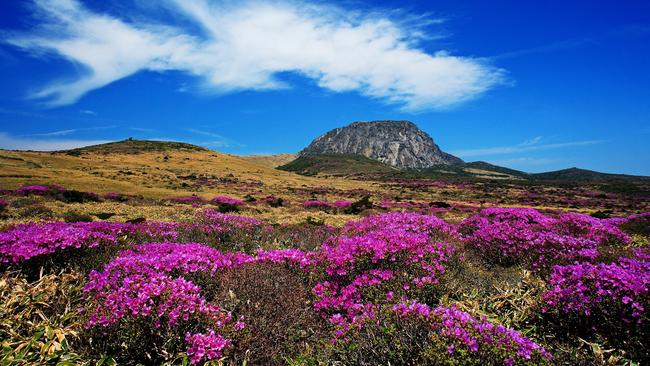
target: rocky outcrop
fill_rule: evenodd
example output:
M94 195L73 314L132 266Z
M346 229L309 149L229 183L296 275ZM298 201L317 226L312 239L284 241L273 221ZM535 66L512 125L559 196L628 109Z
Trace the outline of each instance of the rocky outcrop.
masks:
M345 127L334 129L317 138L306 148L298 154L302 157L319 154L348 154L361 155L401 169L421 169L439 165L454 165L463 164L462 160L454 156L441 151L428 134L418 128L412 121L372 121L370 122L355 122Z

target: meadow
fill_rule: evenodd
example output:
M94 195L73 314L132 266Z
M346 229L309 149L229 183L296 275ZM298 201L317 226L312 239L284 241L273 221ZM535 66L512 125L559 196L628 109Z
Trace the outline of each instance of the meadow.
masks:
M645 186L613 183L531 183L519 181L402 179L365 180L336 177L307 177L272 169L283 162L271 158L247 159L205 151L153 151L139 154L90 152L80 155L3 152L0 200L0 332L2 365L56 364L61 365L165 364L264 365L641 365L650 361L650 248L650 200Z

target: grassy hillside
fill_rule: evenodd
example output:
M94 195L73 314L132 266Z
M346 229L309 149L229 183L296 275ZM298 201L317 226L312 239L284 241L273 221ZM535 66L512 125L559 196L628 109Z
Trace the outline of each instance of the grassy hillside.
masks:
M383 174L396 174L399 170L377 161L359 155L337 154L320 154L318 155L300 157L289 163L279 167L282 170L295 172L304 175L312 176L320 174L329 175L355 177Z
M213 194L238 192L242 195L251 192L270 194L291 186L330 187L341 189L358 188L359 184L341 179L323 179L303 176L276 169L258 160L225 154L188 144L151 141L126 140L118 142L65 151L51 152L29 152L0 150L0 188L11 189L26 184L57 184L84 191L107 192L126 192L153 197L163 197L196 194Z
M465 179L470 178L505 179L521 179L527 177L527 174L516 170L500 167L484 162L476 162L463 165L443 165L421 170L400 170L383 163L358 155L336 154L320 154L298 158L278 168L280 169L295 172L299 174L311 176L319 175L342 176L354 178L375 179L397 178L418 179L457 178Z
M126 140L90 146L68 150L57 151L58 154L77 155L94 153L95 154L139 154L147 152L187 151L208 151L208 149L187 143L166 141L160 141L140 140L128 139Z
M286 164L296 159L296 154L274 154L272 155L261 155L241 156L241 158L250 162L260 165L268 167L275 168Z

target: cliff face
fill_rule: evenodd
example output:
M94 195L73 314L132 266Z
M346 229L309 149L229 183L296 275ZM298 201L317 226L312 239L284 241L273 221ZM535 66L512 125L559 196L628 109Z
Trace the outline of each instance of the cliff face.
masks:
M318 154L350 154L361 155L403 169L407 168L418 169L427 168L436 165L454 165L464 163L461 159L441 151L430 136L421 130L413 123L409 121L374 121L370 122L355 122L345 127L334 129L317 138L306 148L299 153L301 157Z

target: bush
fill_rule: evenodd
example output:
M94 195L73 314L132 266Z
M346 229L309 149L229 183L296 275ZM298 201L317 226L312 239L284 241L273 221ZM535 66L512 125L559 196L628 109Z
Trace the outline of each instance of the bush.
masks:
M376 321L367 323L363 328L355 328L347 334L348 338L334 349L333 359L341 360L344 364L367 365L391 364L402 365L515 365L533 365L550 364L551 356L545 349L516 331L483 319L477 319L467 313L452 307L442 307L432 308L426 305L414 302L404 302L382 311Z
M633 215L629 217L621 224L621 228L627 232L631 234L636 234L646 236L650 236L650 212L646 212L639 214Z
M68 211L63 214L63 218L65 222L71 223L72 222L92 222L94 218L90 215L85 213L80 213L73 211Z
M89 192L84 192L73 190L65 190L61 191L56 191L53 195L54 198L60 201L67 203L75 203L98 202L100 197L97 194Z
M254 365L284 365L286 359L304 351L306 344L314 344L324 337L326 329L324 320L313 310L311 304L311 287L306 276L302 271L290 268L282 264L264 263L256 263L228 269L219 274L216 278L212 279L214 290L203 291L208 297L216 299L224 308L233 313L236 318L243 317L247 327L234 343L233 350L233 361L239 364L245 360Z
M96 217L101 220L106 220L116 215L114 214L116 213L107 212L104 212L100 213L93 213L92 215Z
M544 304L542 311L548 315L548 320L563 328L583 336L591 334L595 331L609 335L610 341L625 349L637 358L650 360L650 308L650 261L622 258L618 263L606 264L591 264L587 263L554 267L549 282L549 288L543 295Z
M344 213L349 214L358 214L367 209L369 209L373 208L373 204L370 200L370 196L365 196L359 200L354 202L346 208L344 209Z
M584 215L568 213L555 217L546 216L533 209L521 208L487 208L477 215L471 216L462 222L459 229L468 245L482 254L489 262L504 265L527 264L536 269L548 269L554 264L567 264L577 260L594 261L599 255L599 246L621 246L630 242L630 238L624 233L611 220L603 220Z

